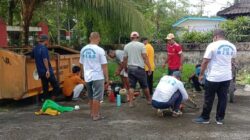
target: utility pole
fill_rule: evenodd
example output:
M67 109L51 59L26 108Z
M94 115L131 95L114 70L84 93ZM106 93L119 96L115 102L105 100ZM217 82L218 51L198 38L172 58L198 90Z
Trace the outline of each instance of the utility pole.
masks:
M60 15L59 17L60 13L59 15L60 11L60 0L55 1L57 2L56 6L57 5L56 9L57 13L57 44L60 45Z

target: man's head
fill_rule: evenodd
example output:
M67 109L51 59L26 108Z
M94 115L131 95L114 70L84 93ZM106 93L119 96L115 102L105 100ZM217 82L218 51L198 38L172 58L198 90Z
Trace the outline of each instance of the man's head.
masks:
M143 37L142 39L141 37L141 41L145 46L148 42L148 38L147 37Z
M168 44L174 44L175 43L174 39L175 37L173 33L169 33L165 39L166 39Z
M179 71L174 71L172 75L174 77L179 80L180 80L181 76L181 72Z
M73 74L75 74L80 75L81 69L79 66L73 66L72 70Z
M90 35L89 39L91 44L95 44L98 45L100 41L100 36L98 32L92 32Z
M216 29L215 31L214 29L213 36L213 41L216 41L225 39L225 31L220 29Z
M132 33L131 31L130 37L132 41L140 39L139 38L139 33L135 31L133 31Z
M107 50L107 54L111 59L112 57L112 59L116 57L115 52L115 50Z
M41 34L38 38L38 42L43 44L47 46L48 44L48 40L49 40L47 35L45 34Z

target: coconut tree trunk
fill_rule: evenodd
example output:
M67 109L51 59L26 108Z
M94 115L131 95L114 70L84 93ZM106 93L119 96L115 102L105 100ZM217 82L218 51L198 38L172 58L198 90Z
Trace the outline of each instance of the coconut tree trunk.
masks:
M24 45L28 45L29 44L28 40L29 36L29 28L30 24L33 14L33 12L35 9L36 4L38 3L37 0L23 0L19 1L21 2L21 15L23 23L22 24L23 31L22 34L22 38L24 41Z

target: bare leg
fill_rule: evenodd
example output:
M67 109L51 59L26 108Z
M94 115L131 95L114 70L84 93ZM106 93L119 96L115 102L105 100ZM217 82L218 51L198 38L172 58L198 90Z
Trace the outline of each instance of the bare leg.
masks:
M129 106L132 107L134 106L133 101L134 93L134 89L130 88L129 91Z
M100 101L98 100L93 100L92 113L93 111L93 118L94 122L95 120L99 120L100 118Z
M147 103L150 104L151 104L151 98L149 88L145 88L144 91L145 97L146 95Z
M90 112L90 116L93 117L93 100L89 100Z

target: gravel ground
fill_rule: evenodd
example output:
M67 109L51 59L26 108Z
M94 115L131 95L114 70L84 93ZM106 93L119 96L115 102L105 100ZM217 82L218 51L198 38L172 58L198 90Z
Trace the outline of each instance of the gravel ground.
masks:
M237 102L228 104L227 112L224 125L216 125L214 120L215 112L215 107L212 112L211 124L203 125L193 124L191 120L198 116L201 110L197 109L191 109L187 107L184 110L184 115L179 118L174 118L170 116L164 117L158 117L152 107L146 104L145 99L138 97L136 100L137 106L134 108L129 108L128 104L124 104L120 107L116 107L114 103L110 103L106 100L102 105L102 113L107 117L100 121L93 122L89 117L89 110L86 98L85 100L78 102L58 102L62 105L73 106L77 104L80 105L80 110L72 112L64 113L59 116L38 116L34 115L35 111L39 110L40 106L30 103L25 103L27 100L16 103L13 105L2 106L0 109L0 139L3 140L77 140L96 140L101 139L106 140L152 140L150 139L158 140L167 139L172 140L179 139L184 140L188 139L193 140L197 139L208 140L214 139L225 140L233 139L238 140L250 139L250 93L245 92L241 89L237 90L235 100ZM195 101L197 102L199 107L201 107L203 96L202 94L196 93Z

